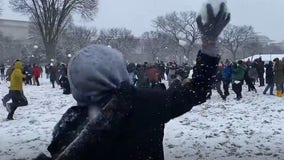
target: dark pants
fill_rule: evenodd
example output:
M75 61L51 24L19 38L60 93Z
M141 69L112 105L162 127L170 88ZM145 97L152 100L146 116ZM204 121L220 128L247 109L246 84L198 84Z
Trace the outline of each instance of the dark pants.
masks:
M225 81L224 79L223 83L224 95L227 96L229 95L229 89L230 81Z
M32 76L28 75L26 78L26 84L32 85Z
M213 89L216 89L218 93L221 97L223 99L227 98L226 97L223 93L221 89L221 81L218 81L213 84Z
M264 91L263 92L265 95L268 90L269 89L270 89L270 93L272 96L273 93L274 85L273 81L272 83L268 83Z
M51 81L52 87L53 88L55 88L55 80L53 81L54 80Z
M35 82L38 87L40 85L39 81L39 77L35 77Z
M238 83L233 82L232 87L233 91L236 93L237 97L235 97L239 99L242 98L242 93L241 95L242 89L242 82Z
M263 73L259 73L260 86L264 86L264 78Z
M254 79L253 79L249 77L248 76L245 80L248 86L248 91L256 91L256 89L253 83Z
M20 106L24 106L28 105L28 102L22 91L14 91L10 90L8 94L4 96L3 100L2 98L3 103L7 103L10 99L12 99L12 103L9 104L11 109L11 111L8 115L8 117L12 118L16 109Z

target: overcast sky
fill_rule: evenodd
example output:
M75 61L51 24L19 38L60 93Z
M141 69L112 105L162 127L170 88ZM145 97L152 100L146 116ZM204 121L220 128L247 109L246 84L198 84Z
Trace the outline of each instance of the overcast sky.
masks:
M94 22L88 22L84 20L76 19L76 24L87 26L93 26L99 29L103 28L120 27L125 27L131 30L135 35L139 36L142 32L153 30L152 25L152 20L159 16L175 11L184 11L191 10L199 12L200 9L205 0L99 0L99 11ZM232 15L231 23L237 25L252 25L259 34L265 35L274 40L279 41L284 40L284 0L228 0L228 7ZM20 14L13 13L8 7L7 2L2 2L4 11L3 12L1 18L21 20L26 20L28 19Z

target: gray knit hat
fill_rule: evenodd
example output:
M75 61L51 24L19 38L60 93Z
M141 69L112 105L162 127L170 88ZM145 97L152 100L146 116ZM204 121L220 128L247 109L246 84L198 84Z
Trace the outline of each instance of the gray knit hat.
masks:
M111 96L113 90L117 89L120 86L121 82L127 81L127 82L131 83L126 67L126 64L122 54L116 50L106 46L100 45L92 45L82 49L75 54L70 61L68 67L68 78L70 82L71 91L73 96L79 105L97 105L101 100Z

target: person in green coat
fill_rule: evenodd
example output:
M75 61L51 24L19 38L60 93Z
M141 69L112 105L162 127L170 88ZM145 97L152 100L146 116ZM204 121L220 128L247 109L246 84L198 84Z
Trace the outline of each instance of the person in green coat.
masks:
M242 89L242 87L245 73L246 67L244 63L241 60L239 61L238 62L233 64L233 68L232 81L232 88L233 90L236 94L237 95L235 99L238 100L240 100L242 97L242 93L241 95Z

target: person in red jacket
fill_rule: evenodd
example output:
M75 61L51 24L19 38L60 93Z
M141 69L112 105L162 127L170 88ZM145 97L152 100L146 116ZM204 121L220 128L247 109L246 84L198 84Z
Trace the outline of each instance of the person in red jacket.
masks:
M39 86L40 85L39 80L38 80L41 74L41 70L39 66L35 64L34 63L33 72L33 76L35 80L36 85Z

